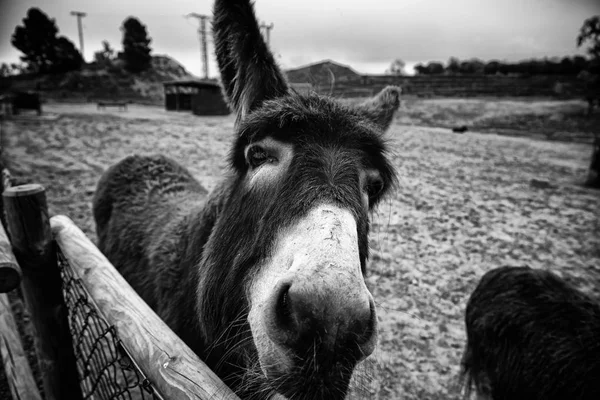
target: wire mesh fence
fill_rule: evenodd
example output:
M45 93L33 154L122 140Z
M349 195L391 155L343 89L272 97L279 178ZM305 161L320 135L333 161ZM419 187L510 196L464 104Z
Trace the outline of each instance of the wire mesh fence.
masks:
M151 383L140 370L121 343L115 328L109 324L100 313L82 282L73 272L68 261L59 249L57 249L58 264L62 279L64 300L68 310L68 321L73 343L81 389L84 399L90 399L105 400L109 399L128 400L162 399Z

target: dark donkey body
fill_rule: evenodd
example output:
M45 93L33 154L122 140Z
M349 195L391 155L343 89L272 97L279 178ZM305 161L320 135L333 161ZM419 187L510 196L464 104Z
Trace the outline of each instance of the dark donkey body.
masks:
M386 88L377 97L351 109L329 98L291 93L262 38L249 1L216 1L214 13L214 32L217 55L225 93L236 116L236 134L229 156L231 171L210 195L183 167L163 156L130 156L109 169L100 180L93 204L100 248L136 290L182 339L230 386L243 398L268 398L277 393L297 399L344 399L355 365L373 351L377 337L375 305L363 279L368 253L369 214L393 184L395 174L387 158L382 133L388 128L399 102L397 88Z
M474 387L479 399L496 400L522 399L557 400L568 399L587 400L600 399L600 303L577 290L552 272L524 267L502 267L490 271L484 275L469 300L466 312L467 345L463 358L463 376L466 380L466 398Z

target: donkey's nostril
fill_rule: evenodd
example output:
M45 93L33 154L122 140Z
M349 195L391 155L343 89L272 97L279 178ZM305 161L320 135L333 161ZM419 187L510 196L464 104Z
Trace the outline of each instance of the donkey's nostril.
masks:
M285 283L280 283L277 293L277 298L275 306L275 317L277 321L277 325L283 329L292 329L292 323L293 323L290 306L289 291L291 284L283 282Z

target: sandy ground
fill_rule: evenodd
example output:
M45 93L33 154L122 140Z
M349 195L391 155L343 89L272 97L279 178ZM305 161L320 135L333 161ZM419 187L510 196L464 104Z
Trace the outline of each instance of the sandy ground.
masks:
M400 184L396 191L373 215L372 250L367 282L377 302L380 336L378 348L368 364L359 371L359 398L388 399L458 399L457 375L465 339L463 317L467 298L485 271L503 265L523 265L554 270L587 292L600 297L600 193L580 186L586 176L591 150L590 144L535 140L470 131L461 135L453 134L447 129L415 126L411 110L404 108L389 132L393 163L399 172ZM95 238L90 202L98 179L104 169L129 154L162 152L181 162L209 189L213 188L226 167L225 158L232 137L233 117L197 117L187 114L168 113L159 108L132 105L127 112L112 110L99 112L91 105L49 105L44 110L57 118L50 120L23 119L4 123L4 143L11 170L21 180L40 183L46 187L51 214L68 214L90 237ZM554 103L537 105L541 107L556 107Z
M403 99L403 112L398 118L399 123L407 125L423 125L441 127L465 126L476 131L542 139L591 143L594 133L600 133L600 113L596 112L591 116L586 115L587 103L582 100L572 100L558 101L550 99L510 98L495 99L483 98L473 98L451 99L442 98L422 99L408 97Z

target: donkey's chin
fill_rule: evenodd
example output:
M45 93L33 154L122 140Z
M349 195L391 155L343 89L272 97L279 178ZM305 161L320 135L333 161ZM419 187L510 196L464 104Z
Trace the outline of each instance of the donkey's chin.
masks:
M285 398L322 400L343 400L346 395L353 372L358 360L337 355L332 352L328 354L319 349L312 349L309 354L297 355L282 347L272 342L264 343L264 348L258 348L260 367L268 385L272 390Z

